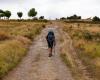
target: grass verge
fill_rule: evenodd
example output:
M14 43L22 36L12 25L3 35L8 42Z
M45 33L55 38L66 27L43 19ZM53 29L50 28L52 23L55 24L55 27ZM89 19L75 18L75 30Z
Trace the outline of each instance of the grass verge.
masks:
M45 27L42 25L46 25L43 23L35 23L37 24L31 23L24 23L24 24L19 22L19 24L17 21L16 26L13 25L15 25L14 21L13 23L6 23L8 24L3 25L5 24L2 25L0 24L2 27L1 28L0 26L0 31L3 31L1 32L0 33L0 79L1 79L11 70L18 65L18 64L21 60L27 53L29 47L32 42L36 36L36 35L40 34L41 30ZM9 27L6 25L10 25L10 26L12 25L13 27ZM4 25L5 26L7 26L5 27L2 26Z
M96 24L82 23L67 23L65 24L64 25L63 30L68 33L73 41L73 45L77 53L78 58L82 61L83 65L87 68L86 69L89 73L90 77L94 80L100 80L100 24Z

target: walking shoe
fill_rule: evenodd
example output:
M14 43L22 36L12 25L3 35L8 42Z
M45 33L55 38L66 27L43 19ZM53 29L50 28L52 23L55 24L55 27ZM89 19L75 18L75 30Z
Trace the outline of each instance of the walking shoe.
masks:
M52 57L52 54L49 54L49 57Z

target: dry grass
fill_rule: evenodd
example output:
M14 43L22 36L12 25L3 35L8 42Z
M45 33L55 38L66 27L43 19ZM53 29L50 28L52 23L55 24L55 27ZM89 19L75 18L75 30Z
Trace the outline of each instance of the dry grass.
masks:
M4 31L0 31L0 41L10 39L10 35L8 34Z
M22 57L23 56L26 54L26 49L22 43L20 41L16 40L11 40L13 41L7 41L4 43L0 45L0 77L1 77L5 74L17 64Z
M6 73L17 65L25 54L26 54L29 46L32 42L36 36L36 35L40 33L46 23L42 22L20 22L14 21L16 22L0 22L0 78L2 78Z
M73 41L74 45L75 49L76 47L77 54L80 59L80 61L81 59L83 63L87 68L87 69L90 73L92 78L96 80L100 80L100 24L96 24L82 23L64 23L63 25L64 27L63 28L65 32L66 30L67 34L68 32Z
M74 51L73 52L72 47L68 47L71 46L70 42L67 42L68 36L64 35L63 35L61 39L63 39L59 41L63 44L60 45L61 49L61 51L60 49L61 53L60 56L62 60L70 69L70 71L71 71L73 76L75 80L85 80L82 74L82 72L79 68L75 60L76 58L76 56L74 55L72 55ZM63 34L64 34L64 33L63 32ZM68 41L69 41L69 40L68 39Z

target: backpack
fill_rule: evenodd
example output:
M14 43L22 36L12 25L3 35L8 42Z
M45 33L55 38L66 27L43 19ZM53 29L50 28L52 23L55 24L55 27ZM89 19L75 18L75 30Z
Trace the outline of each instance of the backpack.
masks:
M47 40L50 42L54 42L55 37L53 32L51 31L50 31L47 36Z

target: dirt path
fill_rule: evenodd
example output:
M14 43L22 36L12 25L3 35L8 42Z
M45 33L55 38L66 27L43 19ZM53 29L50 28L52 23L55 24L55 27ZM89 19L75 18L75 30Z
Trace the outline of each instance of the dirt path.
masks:
M30 48L30 50L26 57L25 57L19 65L18 67L17 67L6 76L3 80L75 80L72 77L72 76L68 68L62 61L60 57L60 48L57 46L58 44L59 46L60 44L60 40L61 36L58 28L57 27L53 28L47 28L49 27L45 28L42 32L35 40L33 44ZM56 51L53 57L49 58L51 57L48 57L47 43L46 42L45 37L49 29L50 30L52 29L55 33L56 39L57 41L57 45L56 45L55 50Z

